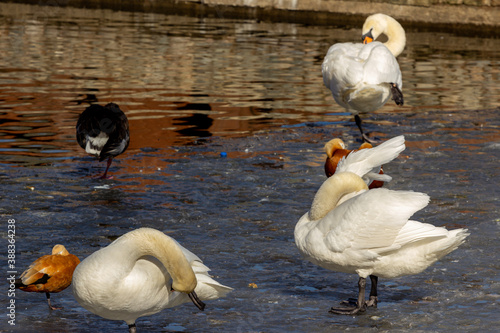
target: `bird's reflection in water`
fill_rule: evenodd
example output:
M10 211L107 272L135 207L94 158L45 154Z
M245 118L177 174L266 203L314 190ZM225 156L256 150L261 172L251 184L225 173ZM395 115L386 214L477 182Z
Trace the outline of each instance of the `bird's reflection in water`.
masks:
M205 113L193 113L192 115L175 119L175 125L183 128L175 131L183 136L202 137L209 137L213 135L209 130L213 123L213 119ZM211 105L204 103L189 103L177 109L179 110L192 110L203 111L207 112L212 110Z

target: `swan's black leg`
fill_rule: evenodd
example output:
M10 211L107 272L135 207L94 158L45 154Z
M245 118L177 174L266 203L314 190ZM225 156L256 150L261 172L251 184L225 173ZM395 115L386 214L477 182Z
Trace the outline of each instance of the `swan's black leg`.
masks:
M373 143L364 132L362 128L362 123L361 119L357 113L355 116L355 122L360 131L362 136L362 140L363 142L367 142L373 144Z
M351 307L337 308L332 307L329 312L332 313L336 314L353 315L358 313L359 312L363 312L366 310L365 293L366 283L366 279L362 277L361 276L358 282L359 291L358 298L356 306Z
M391 91L392 95L392 99L394 100L397 105L403 105L404 103L403 93L401 91L395 83L390 83Z
M129 327L129 333L135 333L137 332L136 328L136 324L134 323L130 325L128 325Z
M366 304L367 307L371 307L372 306L376 308L377 306L378 301L377 294L377 289L378 277L374 275L370 275L371 283L371 289L369 299Z

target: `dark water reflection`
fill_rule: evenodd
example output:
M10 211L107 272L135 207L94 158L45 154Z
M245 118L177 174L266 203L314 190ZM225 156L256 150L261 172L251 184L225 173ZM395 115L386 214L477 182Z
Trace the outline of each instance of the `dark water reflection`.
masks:
M1 152L6 161L18 163L37 163L26 156L42 158L73 157L79 149L73 142L73 128L77 115L91 102L115 102L128 112L132 133L131 154L144 147L161 148L193 142L198 137L247 135L283 125L320 122L327 123L350 120L350 116L335 103L322 83L320 65L328 46L335 42L359 40L359 29L348 29L216 19L208 19L152 14L1 4L0 46L2 65L0 69ZM499 72L499 47L496 39L462 37L448 34L408 31L408 45L399 60L403 71L406 107L399 107L389 104L377 113L416 113L446 110L460 117L464 110L493 108L500 105ZM370 120L383 123L384 116L375 116Z
M381 281L379 309L353 318L327 315L333 301L352 296L357 280L354 276L329 272L302 261L293 242L293 227L300 216L308 210L312 197L324 178L322 145L331 137L342 137L351 146L357 146L358 131L345 111L336 105L322 82L320 67L324 54L333 42L359 40L359 28L354 29L136 13L0 4L0 182L3 188L1 218L16 218L18 269L25 268L33 259L49 252L53 244L61 243L83 258L134 227L147 226L166 231L204 260L218 280L236 289L228 298L209 303L202 314L187 304L138 321L139 331L240 332L304 332L412 330L429 331L492 331L500 324L496 316L500 291L498 272L499 235L500 80L498 39L465 37L441 33L407 31L408 45L399 60L402 69L406 106L389 105L364 118L368 130L381 141L405 133L408 148L386 171L395 178L388 187L429 193L433 201L415 219L452 228L465 225L473 232L467 243L424 273L406 278ZM94 180L104 167L82 152L73 135L77 116L91 102L117 102L129 116L132 137L129 150L112 165L113 181ZM49 313L44 296L17 292L18 332L126 331L125 324L103 320L80 308L68 290L52 296L55 303L64 307L64 311ZM0 331L11 330L4 318L0 322ZM5 292L0 294L0 302L7 304Z

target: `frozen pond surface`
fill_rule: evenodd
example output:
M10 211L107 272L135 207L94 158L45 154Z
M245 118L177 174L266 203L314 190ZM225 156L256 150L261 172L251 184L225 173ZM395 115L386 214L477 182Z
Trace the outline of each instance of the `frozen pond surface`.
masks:
M464 245L419 275L379 281L379 307L356 317L329 315L328 308L357 293L357 276L328 271L301 260L293 240L294 225L309 208L314 194L324 180L322 145L332 137L342 137L350 147L358 147L359 134L349 115L336 105L321 80L320 63L330 43L359 39L359 28L335 28L105 11L94 11L0 4L0 180L3 188L1 212L5 232L7 219L16 219L16 265L21 272L38 256L48 254L54 244L61 243L82 259L132 229L147 226L164 231L202 258L218 281L236 289L225 298L208 302L204 313L188 304L137 320L138 332L290 332L375 331L494 332L498 329L500 225L499 171L500 143L500 60L498 39L463 37L441 33L408 31L408 47L399 59L404 79L405 107L389 104L374 114L364 116L367 130L381 141L404 133L408 148L384 170L394 178L388 188L427 192L432 198L430 205L413 218L447 228L466 227L472 232ZM105 167L84 154L73 137L77 117L94 97L101 103L115 101L129 115L132 140L128 151L116 159L110 171L114 180L95 180ZM16 332L127 332L126 323L104 320L81 308L68 289L51 297L63 310L50 312L43 294L16 292ZM0 331L12 330L3 314ZM0 300L6 307L9 298L3 291ZM6 250L0 256L6 262Z

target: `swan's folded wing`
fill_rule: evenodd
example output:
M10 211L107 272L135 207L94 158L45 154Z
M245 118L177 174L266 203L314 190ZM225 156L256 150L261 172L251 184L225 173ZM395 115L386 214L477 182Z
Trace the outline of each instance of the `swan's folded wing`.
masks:
M323 61L322 68L323 80L326 87L331 90L334 96L339 96L341 90L351 88L363 80L363 63L357 56L361 44L345 43L338 43L331 46Z
M399 65L396 59L384 44L376 42L365 45L365 46L360 53L361 58L365 59L363 73L362 81L368 84L393 83L396 83L401 90L402 88L402 77Z
M367 191L341 204L324 217L330 221L335 221L326 236L325 241L330 250L336 252L342 252L349 248L361 250L385 251L400 246L395 241L410 217L417 211L423 208L428 204L429 198L426 194L408 191L394 191L381 188Z
M448 230L444 228L435 226L428 223L422 223L417 221L413 221L409 220L401 230L396 239L395 238L395 243L399 244L402 246L411 243L419 241L424 239L439 238L448 237Z

